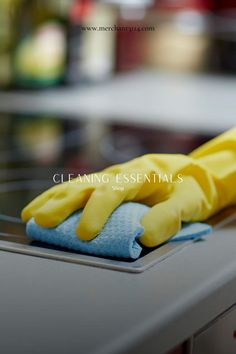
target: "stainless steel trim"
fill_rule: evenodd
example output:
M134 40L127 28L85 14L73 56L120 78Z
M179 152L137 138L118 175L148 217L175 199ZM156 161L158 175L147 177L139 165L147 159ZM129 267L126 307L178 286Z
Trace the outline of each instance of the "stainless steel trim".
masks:
M134 261L125 261L98 257L66 251L40 247L33 245L22 244L14 242L10 242L5 240L0 240L0 250L48 259L83 265L103 268L134 273L140 273L148 269L183 249L193 243L202 239L200 237L196 239L188 241L178 241L165 244ZM236 219L236 208L232 208L223 211L208 221L213 226L213 230L216 230L222 227Z
M128 272L135 273L140 273L160 262L192 243L194 241L174 242L164 245L144 256L134 261L123 261L103 258L81 254L73 253L51 249L44 248L36 246L26 245L0 240L0 250L5 251L43 258L72 263L115 270Z

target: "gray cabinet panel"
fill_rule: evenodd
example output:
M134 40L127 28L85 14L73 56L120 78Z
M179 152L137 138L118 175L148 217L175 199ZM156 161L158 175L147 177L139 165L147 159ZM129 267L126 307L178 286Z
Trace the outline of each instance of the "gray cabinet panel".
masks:
M193 354L207 354L211 353L218 354L236 354L236 307L235 307L223 315L213 323L194 338L193 349Z

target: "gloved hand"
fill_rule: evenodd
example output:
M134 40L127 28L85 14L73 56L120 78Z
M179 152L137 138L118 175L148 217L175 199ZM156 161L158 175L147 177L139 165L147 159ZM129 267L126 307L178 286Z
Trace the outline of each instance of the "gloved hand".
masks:
M33 216L37 224L43 227L55 227L77 209L84 207L81 219L76 231L82 240L91 240L97 235L114 209L126 201L135 201L149 205L151 209L146 213L141 221L144 228L144 233L140 239L143 245L150 247L157 246L172 237L181 227L181 222L200 221L205 220L221 209L236 202L236 127L200 147L187 156L179 154L151 154L143 156L122 164L112 166L96 174L96 178L84 179L84 181L70 181L53 187L36 198L22 211L22 220L27 221ZM106 176L106 181L101 182L102 176Z

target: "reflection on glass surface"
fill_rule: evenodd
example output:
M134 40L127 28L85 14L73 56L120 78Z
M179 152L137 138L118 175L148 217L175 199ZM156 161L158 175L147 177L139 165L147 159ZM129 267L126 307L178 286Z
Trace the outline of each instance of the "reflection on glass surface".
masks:
M146 153L178 152L187 153L209 137L188 133L179 133L157 129L144 128L140 126L100 122L95 124L88 122L84 119L76 120L36 115L32 116L7 115L0 115L0 228L0 240L22 243L28 243L24 233L25 226L20 220L20 213L22 208L37 195L54 184L53 179L54 174L62 174L66 180L69 174L80 175L104 168L109 165L126 161Z

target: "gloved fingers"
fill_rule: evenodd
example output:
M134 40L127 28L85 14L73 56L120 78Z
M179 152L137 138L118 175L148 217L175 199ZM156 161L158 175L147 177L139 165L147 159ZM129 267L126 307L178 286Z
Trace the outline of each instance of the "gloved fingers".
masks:
M107 220L111 214L125 199L125 194L123 190L113 190L111 185L109 184L96 189L92 194L87 203L82 213L76 232L81 240L90 240L97 236L105 224Z
M42 193L33 200L22 210L21 215L22 221L27 222L31 218L35 216L36 212L48 203L52 198L51 204L53 206L52 211L53 214L57 203L61 205L57 205L59 209L63 208L66 199L69 197L68 202L71 197L76 196L75 199L77 199L77 197L83 190L87 190L91 187L91 183L87 182L86 180L81 182L80 180L74 179L69 182L65 182L61 184L54 186ZM85 205L78 200L78 205ZM41 218L39 215L39 222L41 226ZM81 195L79 199L83 199L83 195ZM45 211L48 212L48 210L46 207ZM55 224L55 221L50 224ZM94 187L97 185L94 183ZM74 211L73 204L73 203L72 208ZM48 219L50 220L50 215Z
M47 190L38 196L34 199L23 209L21 213L21 217L24 222L26 222L33 216L37 209L38 209L46 203L56 192L56 186L53 187Z
M140 169L137 171L128 172L124 175L119 176L111 174L109 181L109 183L99 186L92 194L84 208L76 233L83 240L91 240L100 232L110 215L122 202L131 200L135 201L139 201L143 198L153 193L157 188L161 189L156 183L146 181L144 172Z
M71 185L67 185L69 190L67 194L65 190L60 191L52 196L48 201L35 211L34 215L33 215L37 224L43 227L55 227L64 220L70 215L77 210L83 207L86 203L94 189L94 187L81 185L74 190L71 190Z
M181 219L179 210L177 206L173 205L171 198L166 201L160 203L151 208L143 217L141 223L144 228L144 233L139 239L142 244L147 247L155 247L161 244L177 233L181 227Z
M141 243L148 247L152 247L157 246L166 241L177 233L180 229L182 221L201 221L206 213L206 209L210 210L210 205L201 187L195 179L191 176L183 176L183 182L175 185L170 198L154 206L146 213L141 221L144 228L144 233L140 239Z

